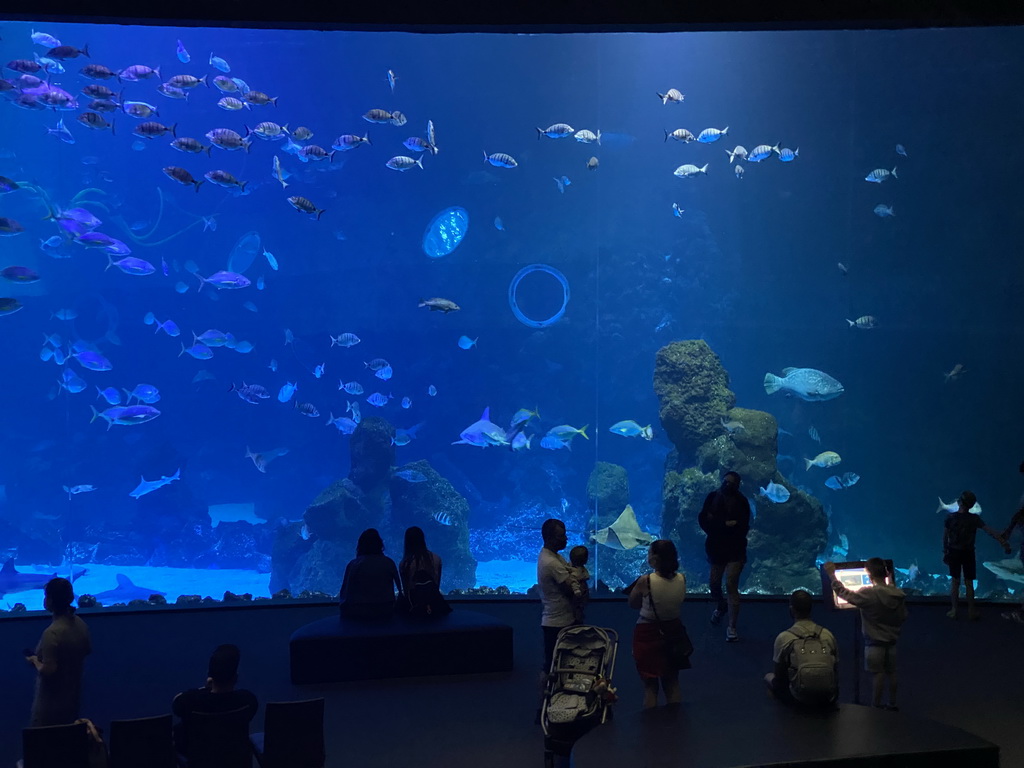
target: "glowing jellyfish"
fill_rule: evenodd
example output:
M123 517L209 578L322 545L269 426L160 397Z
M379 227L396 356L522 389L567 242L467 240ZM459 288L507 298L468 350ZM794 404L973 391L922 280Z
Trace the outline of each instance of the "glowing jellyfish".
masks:
M469 224L469 216L467 211L460 207L451 207L442 211L435 216L427 227L423 237L422 248L426 255L432 258L439 258L450 254L459 244L467 233Z
M250 267L261 250L261 239L259 233L255 231L250 231L241 237L233 248L228 260L227 269L232 272L243 273Z

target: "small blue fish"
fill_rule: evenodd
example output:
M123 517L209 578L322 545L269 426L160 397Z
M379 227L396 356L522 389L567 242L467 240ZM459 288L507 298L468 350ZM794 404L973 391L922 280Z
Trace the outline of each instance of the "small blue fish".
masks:
M392 93L394 93L395 88L397 79L392 70L389 69L387 72L387 81L389 84Z
M430 384L427 390L428 395L432 397L437 395L437 390L435 386Z
M559 450L565 448L571 450L571 441L564 441L553 435L545 435L540 442L541 447L550 450Z
M495 228L499 231L504 231L505 227L503 222L500 216L496 216L494 220L494 224Z
M263 254L271 268L276 272L279 268L279 264L274 255L265 249L264 248Z
M40 57L36 52L34 55L35 62L40 65L44 71L51 75L57 75L64 74L66 71L65 67L58 61L52 58Z
M216 56L211 52L209 60L209 64L222 72L227 73L231 71L230 65L222 58Z
M40 357L41 361L46 362L50 360L54 357L54 349L45 345L40 352Z
M161 258L161 268L163 276L169 276L170 271L169 266L165 258Z
M780 162L791 162L797 158L799 154L799 148L792 150L787 148L783 148L778 151Z
M770 481L767 487L760 487L760 495L765 497L775 503L783 503L789 500L790 496L790 491L784 486Z
M163 323L157 322L155 332L162 330L170 337L178 337L180 334L180 329L174 321L169 319Z
M905 157L907 157L907 153L906 150L902 144L896 144L895 150L898 155Z
M820 435L817 429L813 426L811 426L808 431L810 438L816 442L820 443L821 441Z
M55 128L48 128L47 131L48 135L54 135L62 141L68 144L74 144L76 140L64 124L63 118L61 118Z
M237 342L232 348L235 351L241 354L247 354L253 351L255 347L251 342L245 340Z
M144 495L170 484L172 482L180 479L180 468L171 476L161 476L158 480L150 481L146 481L144 477L140 477L140 483L129 495L137 499Z
M461 335L458 341L458 345L461 349L466 350L471 348L476 345L478 339L471 339L465 335Z
M383 395L383 394L375 392L367 397L366 401L370 404L376 407L382 407L388 403L389 397Z
M289 402L291 400L298 388L297 383L286 382L280 389L278 395L278 400L283 403Z
M401 403L401 407L405 409L410 408L412 403L411 399L407 396L402 399Z
M118 390L114 387L110 387L101 390L97 385L98 397L102 397L110 405L119 405L121 402L121 398Z
M250 301L245 301L242 306L249 311L254 313L258 312L258 307L254 303Z
M363 394L364 390L361 384L355 381L346 383L339 381L339 389L344 391L349 394L356 395Z
M265 281L262 275L257 278L256 286L257 290L262 291L265 287Z
M190 56L183 44L180 38L177 42L177 47L176 52L178 60L182 63L190 63Z
M350 418L346 417L334 418L333 414L329 414L329 418L327 422L327 426L334 425L338 430L344 434L350 435L354 432L358 425L358 423Z
M34 44L50 49L57 48L61 46L60 40L49 34L42 32L36 32L32 29L31 34L31 39Z
M324 375L325 366L324 362L315 367L313 371L313 375L318 379Z
M200 343L194 343L193 345L187 348L182 343L182 348L179 357L187 352L191 356L196 359L205 360L213 358L213 351L208 347Z
M46 240L41 240L40 248L44 250L58 248L63 244L64 238L60 235L54 235Z
M268 364L268 368L274 372L278 371L278 364L276 360L277 359L271 359L270 363Z
M564 176L553 178L556 184L560 193L564 193L565 187L570 186L571 182L568 177L563 175Z
M876 215L882 218L895 216L895 215L892 205L879 204L872 210Z
M184 294L189 290L189 286L180 280L175 286L175 291L180 294Z
M386 381L392 378L393 372L391 365L387 365L375 371L375 376L380 379Z
M408 470L402 470L394 473L394 476L411 483L425 482L428 478L422 473L416 470L406 469Z
M135 151L141 151L145 150L147 146L146 143L141 140L136 140L131 144L131 149Z
M57 311L51 314L51 317L66 321L70 321L76 319L78 315L77 311L73 309L58 309Z

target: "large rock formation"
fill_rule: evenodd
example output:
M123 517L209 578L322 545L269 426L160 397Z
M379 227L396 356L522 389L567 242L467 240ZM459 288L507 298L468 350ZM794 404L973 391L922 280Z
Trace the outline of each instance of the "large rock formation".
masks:
M424 460L402 468L419 472L427 480L411 483L394 472L393 427L383 418L369 417L363 420L352 435L350 474L322 490L305 511L302 524L283 525L277 530L271 574L272 592L287 588L294 595L306 590L334 594L338 592L347 562L354 557L358 535L367 528L377 528L386 542L386 553L397 562L401 557L404 531L407 526L418 525L425 530L429 547L444 559L442 589L475 587L475 561L469 553L468 502Z
M592 515L596 512L596 528L602 528L612 523L629 503L629 481L626 469L619 465L607 462L597 461L588 481L587 486L588 507Z
M735 402L735 394L728 388L729 378L719 358L703 340L673 342L659 350L656 357L654 377L654 391L659 400L659 415L666 434L686 460L705 442L723 432L719 419Z
M814 587L818 582L815 559L826 547L827 518L818 499L800 491L778 472L776 463L778 425L772 414L732 406L735 399L728 387L728 375L717 356L702 340L671 343L658 352L655 373L655 392L659 396L662 425L677 449L668 456L663 487L662 535L675 540L679 548L681 563L694 585L706 580L707 568L703 545L705 538L696 521L706 495L717 488L725 471L737 471L743 479L741 489L750 501L754 516L748 541L748 566L744 572L744 588L767 593L784 593L800 587ZM758 494L771 481L787 487L791 495L785 503L777 504Z
M390 481L391 519L388 529L391 539L402 543L405 529L414 525L424 530L428 547L443 559L442 590L472 588L476 583L476 561L470 553L468 516L470 509L467 500L456 491L450 482L434 470L427 461L421 460L398 468ZM419 482L417 475L405 473L418 473L426 479ZM414 477L417 481L411 482L404 477Z

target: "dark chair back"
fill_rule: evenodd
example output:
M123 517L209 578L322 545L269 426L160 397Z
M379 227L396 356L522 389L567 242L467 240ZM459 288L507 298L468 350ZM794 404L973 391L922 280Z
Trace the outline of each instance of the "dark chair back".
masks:
M176 768L177 762L172 739L172 715L168 714L160 716L123 720L111 721L109 735L109 768Z
M253 749L249 739L249 727L250 711L244 707L233 711L213 713L193 712L189 718L188 745L189 753L188 768L252 768Z
M23 756L23 768L89 768L89 757L90 745L87 727L83 722L75 724L26 728L22 730Z
M263 748L259 761L263 768L323 768L326 761L324 739L324 698L290 702L268 702L265 707L265 728Z

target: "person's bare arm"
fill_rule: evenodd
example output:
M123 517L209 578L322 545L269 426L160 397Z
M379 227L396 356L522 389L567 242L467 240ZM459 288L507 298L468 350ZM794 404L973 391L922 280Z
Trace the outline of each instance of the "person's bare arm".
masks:
M643 599L646 595L650 594L650 574L638 578L629 594L628 603L631 608L636 609L640 609L642 605Z

